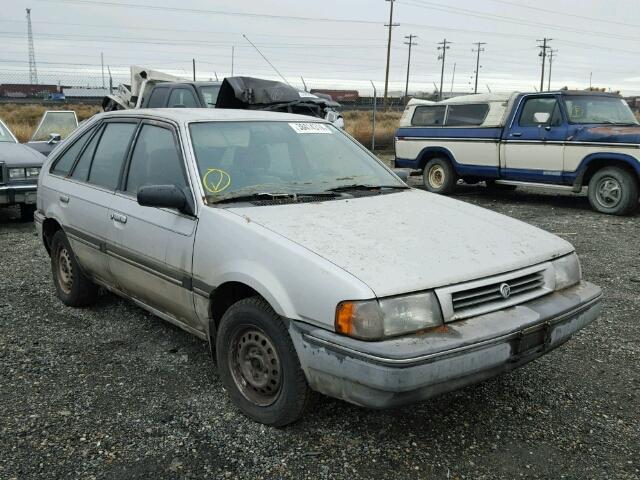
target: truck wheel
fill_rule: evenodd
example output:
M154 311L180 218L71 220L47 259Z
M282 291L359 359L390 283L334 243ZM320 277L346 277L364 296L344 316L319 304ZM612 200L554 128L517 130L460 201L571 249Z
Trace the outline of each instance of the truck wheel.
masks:
M423 172L423 182L426 189L432 193L447 194L453 192L457 179L456 174L450 162L443 158L432 158L426 165Z
M588 196L591 206L597 211L604 213L616 215L624 215L630 213L637 208L639 192L637 179L630 173L625 170L618 167L606 167L596 172L590 180L588 186Z
M20 204L20 216L21 220L26 221L33 221L34 219L34 214L36 210L36 206L35 205L25 204Z
M94 303L98 296L98 287L85 276L81 269L71 248L65 233L61 229L54 234L51 245L51 265L54 285L56 289L57 295L64 304L68 306L77 307L86 306Z
M311 396L311 392L309 388L290 337L282 320L261 297L253 297L238 301L227 310L222 318L216 341L216 359L221 380L233 402L245 415L261 423L274 426L283 426L297 421L302 415Z

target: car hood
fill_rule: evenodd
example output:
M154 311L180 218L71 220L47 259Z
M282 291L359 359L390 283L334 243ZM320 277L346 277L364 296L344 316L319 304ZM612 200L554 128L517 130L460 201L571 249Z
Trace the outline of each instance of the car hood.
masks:
M22 166L41 166L46 157L33 149L21 144L17 143L2 142L0 145L0 162L4 162L7 167Z
M231 207L231 211L293 241L345 270L365 283L380 297L444 286L506 272L550 260L573 251L572 245L556 236L520 221L467 203L414 189L404 191L365 197L309 203L273 206Z

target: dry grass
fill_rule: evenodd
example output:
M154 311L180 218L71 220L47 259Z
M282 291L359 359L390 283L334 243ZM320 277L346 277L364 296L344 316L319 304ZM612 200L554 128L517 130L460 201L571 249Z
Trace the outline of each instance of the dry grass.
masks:
M47 110L75 110L79 122L90 117L101 110L99 105L73 104L48 105L50 106L38 105L6 104L0 104L0 119L2 119L16 136L20 142L24 142L29 141L43 113Z
M344 115L346 131L360 142L366 146L371 146L372 130L372 111L347 111L342 114ZM392 147L394 135L397 129L402 112L382 112L378 111L376 115L376 147Z

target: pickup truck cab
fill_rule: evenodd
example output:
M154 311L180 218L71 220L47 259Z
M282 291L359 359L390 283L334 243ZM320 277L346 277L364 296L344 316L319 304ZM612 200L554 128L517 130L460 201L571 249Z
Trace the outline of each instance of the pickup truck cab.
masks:
M155 84L146 95L142 103L142 108L215 108L218 95L220 90L221 82L209 81L198 81L196 82L163 82Z
M396 167L423 171L424 186L430 191L445 194L451 192L460 178L467 183L485 181L490 187L513 188L519 185L562 188L580 192L586 185L590 203L595 210L610 214L622 215L632 212L638 205L640 170L640 125L624 100L619 95L581 91L559 91L540 93L485 94L464 96L433 103L410 101L404 113L395 137Z
M233 402L248 416L266 424L285 425L301 417L312 390L361 405L378 408L401 405L443 393L520 366L558 347L599 315L601 289L583 280L578 258L571 244L545 231L473 205L408 187L385 165L352 138L327 121L306 116L261 111L183 108L126 110L95 115L48 157L40 177L35 228L50 256L53 284L62 303L73 307L87 306L97 299L99 284L211 344L221 379ZM380 254L380 245L392 245L400 237L403 245Z

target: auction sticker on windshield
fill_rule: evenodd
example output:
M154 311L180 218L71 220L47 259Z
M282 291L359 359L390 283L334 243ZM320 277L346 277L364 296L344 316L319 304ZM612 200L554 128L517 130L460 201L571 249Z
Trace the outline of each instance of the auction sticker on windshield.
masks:
M332 134L331 129L327 125L320 123L289 123L292 129L298 133L303 134Z

